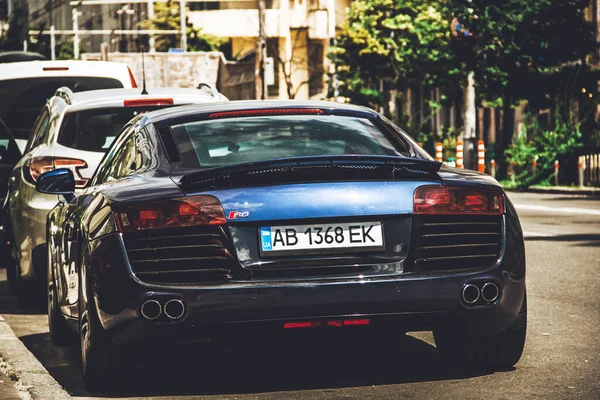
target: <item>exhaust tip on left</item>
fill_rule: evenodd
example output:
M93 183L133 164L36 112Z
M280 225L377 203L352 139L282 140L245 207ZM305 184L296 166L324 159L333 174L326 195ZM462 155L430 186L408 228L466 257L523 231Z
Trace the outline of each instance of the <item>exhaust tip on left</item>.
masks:
M162 305L157 301L152 299L144 302L141 307L141 313L144 318L148 320L155 320L159 318L162 312Z

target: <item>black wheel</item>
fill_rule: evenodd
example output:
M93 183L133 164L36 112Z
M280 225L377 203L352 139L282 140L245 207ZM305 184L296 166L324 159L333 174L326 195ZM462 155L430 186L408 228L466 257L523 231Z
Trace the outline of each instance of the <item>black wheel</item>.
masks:
M87 288L80 276L79 301L80 312L79 323L79 329L81 353L81 362L84 382L87 388L93 391L108 391L116 381L116 378L119 374L119 358L115 346L106 335L97 317L92 297L86 297L91 300L87 303L81 293Z
M65 318L61 313L59 309L54 285L48 287L48 323L51 341L57 345L67 345L73 343L75 338L77 337L71 329Z
M478 367L509 368L515 365L521 357L525 344L527 325L527 306L525 297L520 312L511 326L505 331L495 336L485 336L474 333L467 334L449 330L440 330L434 331L434 339L439 352L452 363L468 367Z

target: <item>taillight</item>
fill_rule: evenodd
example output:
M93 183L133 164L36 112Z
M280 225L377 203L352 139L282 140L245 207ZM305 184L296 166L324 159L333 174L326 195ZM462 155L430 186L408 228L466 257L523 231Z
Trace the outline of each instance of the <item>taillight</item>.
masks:
M212 113L209 115L209 119L231 118L242 117L267 116L290 115L319 115L323 114L323 110L310 108L276 108L274 109L258 109L252 110L230 111Z
M127 67L132 88L136 88L138 87L136 81L130 68L128 67Z
M414 193L414 214L504 214L504 202L503 195L499 193L491 191L464 187L440 186L421 186L416 189Z
M171 98L149 98L145 99L138 99L124 100L124 107L133 107L154 106L165 106L174 104L174 100Z
M200 195L172 199L131 206L120 209L115 209L115 216L118 228L121 232L180 227L210 225L224 225L226 221L223 209L218 199L212 196Z
M66 168L71 170L75 178L75 184L76 188L82 188L87 184L88 179L82 177L79 171L80 169L89 167L84 160L67 158L45 157L35 157L30 160L28 168L29 181L34 184L42 173L59 168Z

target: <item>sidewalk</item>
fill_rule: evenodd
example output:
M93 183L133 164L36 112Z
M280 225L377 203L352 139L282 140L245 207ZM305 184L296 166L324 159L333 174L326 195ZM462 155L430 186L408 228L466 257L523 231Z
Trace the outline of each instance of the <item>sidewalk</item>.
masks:
M72 398L48 372L44 367L17 337L2 316L0 314L0 359L0 381L4 381L0 386L0 400L15 400L19 399L44 400L67 400Z
M21 398L16 387L11 379L2 373L2 369L0 366L0 400L21 400Z

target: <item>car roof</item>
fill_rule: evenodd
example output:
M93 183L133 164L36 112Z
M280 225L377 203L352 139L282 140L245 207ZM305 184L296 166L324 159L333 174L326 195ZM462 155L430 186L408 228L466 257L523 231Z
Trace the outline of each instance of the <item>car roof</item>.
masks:
M187 120L199 116L199 114L207 114L219 112L253 110L265 110L270 109L317 108L322 110L327 114L342 114L360 117L369 118L377 117L378 113L370 108L349 104L324 101L277 100L245 100L243 101L234 101L223 103L199 104L157 110L146 113L142 125L149 123L164 123Z
M7 63L0 64L0 80L24 79L46 77L102 77L115 78L124 81L130 80L128 68L126 64L106 61L93 61L67 60L49 61L36 60L30 61Z
M142 89L138 88L132 89L103 89L78 92L68 94L69 99L67 103L69 111L75 111L85 109L122 107L125 100L146 100L173 99L174 105L204 102L211 102L227 100L218 93L214 94L204 90L189 88L177 88L155 88L147 89L148 94L141 94Z

